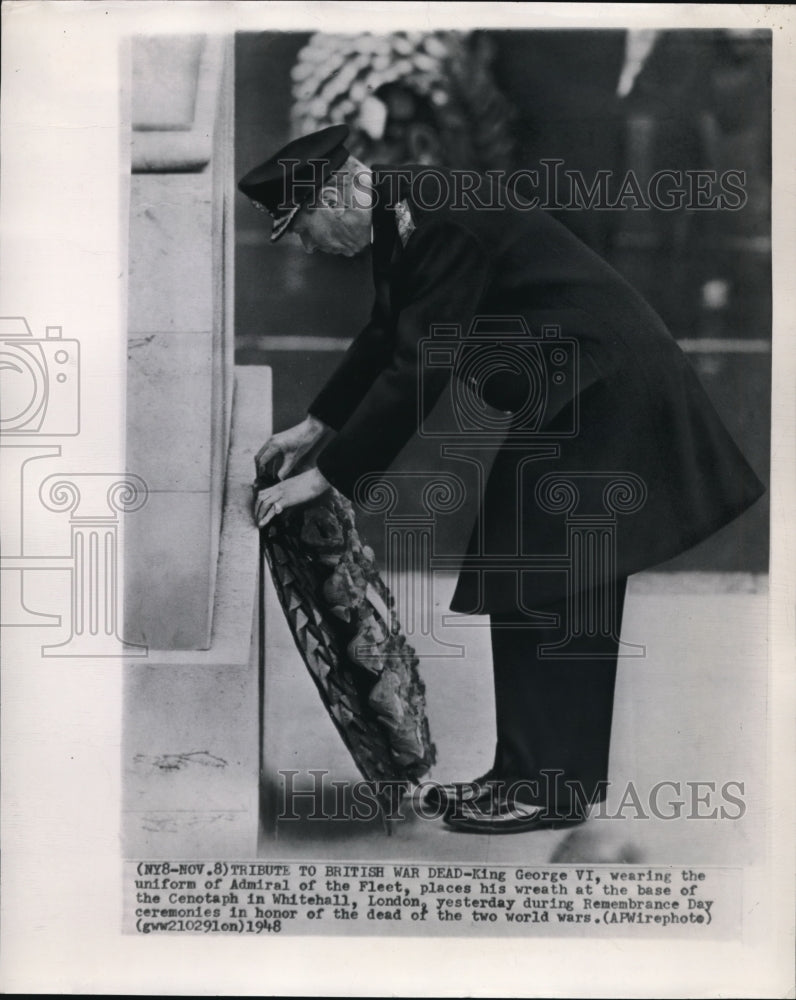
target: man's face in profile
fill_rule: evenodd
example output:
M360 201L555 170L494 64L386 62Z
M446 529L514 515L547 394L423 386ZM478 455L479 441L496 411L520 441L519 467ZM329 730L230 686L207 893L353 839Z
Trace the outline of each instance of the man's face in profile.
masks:
M317 250L326 253L351 257L363 250L370 243L370 211L360 207L346 207L335 189L327 187L322 194L321 204L316 207L304 207L297 214L292 224L292 232L299 238L306 253L311 254Z

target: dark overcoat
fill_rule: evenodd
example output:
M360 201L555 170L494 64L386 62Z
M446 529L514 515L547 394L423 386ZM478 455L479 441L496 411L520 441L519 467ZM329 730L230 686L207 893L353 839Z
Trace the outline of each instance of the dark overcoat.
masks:
M336 488L351 499L362 476L385 471L419 427L446 387L453 388L463 417L456 432L474 444L504 432L487 480L468 555L506 558L507 570L462 571L452 605L455 611L506 612L521 604L532 608L559 599L572 584L562 565L572 558L572 525L611 526L613 550L602 559L600 572L623 577L672 558L736 518L765 491L725 428L688 361L658 315L618 273L543 210L522 205L490 178L467 196L449 173L412 168L376 169L373 244L375 299L370 319L308 410L338 432L317 457L318 468ZM524 565L518 592L516 565ZM469 406L461 389L474 393Z

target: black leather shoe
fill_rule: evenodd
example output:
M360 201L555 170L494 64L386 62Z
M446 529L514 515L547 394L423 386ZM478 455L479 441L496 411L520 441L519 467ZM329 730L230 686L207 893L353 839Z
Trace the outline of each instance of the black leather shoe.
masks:
M562 817L551 815L542 807L515 801L501 795L495 799L484 795L480 799L457 803L449 808L443 817L443 822L452 829L461 832L487 834L497 834L527 832L542 829L554 829L564 826L568 827L584 822L584 816Z
M494 771L491 769L483 775L468 782L460 782L443 784L431 783L426 786L421 786L421 801L424 807L440 810L444 809L448 810L453 807L455 803L472 802L482 797L489 791Z

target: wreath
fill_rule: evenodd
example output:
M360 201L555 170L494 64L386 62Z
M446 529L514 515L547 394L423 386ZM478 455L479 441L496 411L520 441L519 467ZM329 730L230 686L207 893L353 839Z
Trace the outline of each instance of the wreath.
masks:
M353 507L345 497L332 488L314 502L285 510L261 529L261 546L293 638L331 718L364 778L370 782L398 784L404 792L427 772L437 759L426 715L425 687L418 671L419 660L413 647L408 643L394 611L394 600L380 575L373 550L359 539ZM254 491L275 484L275 477L260 477Z

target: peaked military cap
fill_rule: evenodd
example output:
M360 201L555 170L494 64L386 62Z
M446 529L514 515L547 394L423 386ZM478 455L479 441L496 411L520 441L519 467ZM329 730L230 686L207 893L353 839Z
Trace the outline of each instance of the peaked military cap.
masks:
M350 133L346 125L336 125L301 137L289 143L262 164L246 174L238 183L238 189L253 201L256 207L270 214L274 223L270 241L275 242L286 232L300 208L313 198L333 173L344 164L349 155L344 143Z

